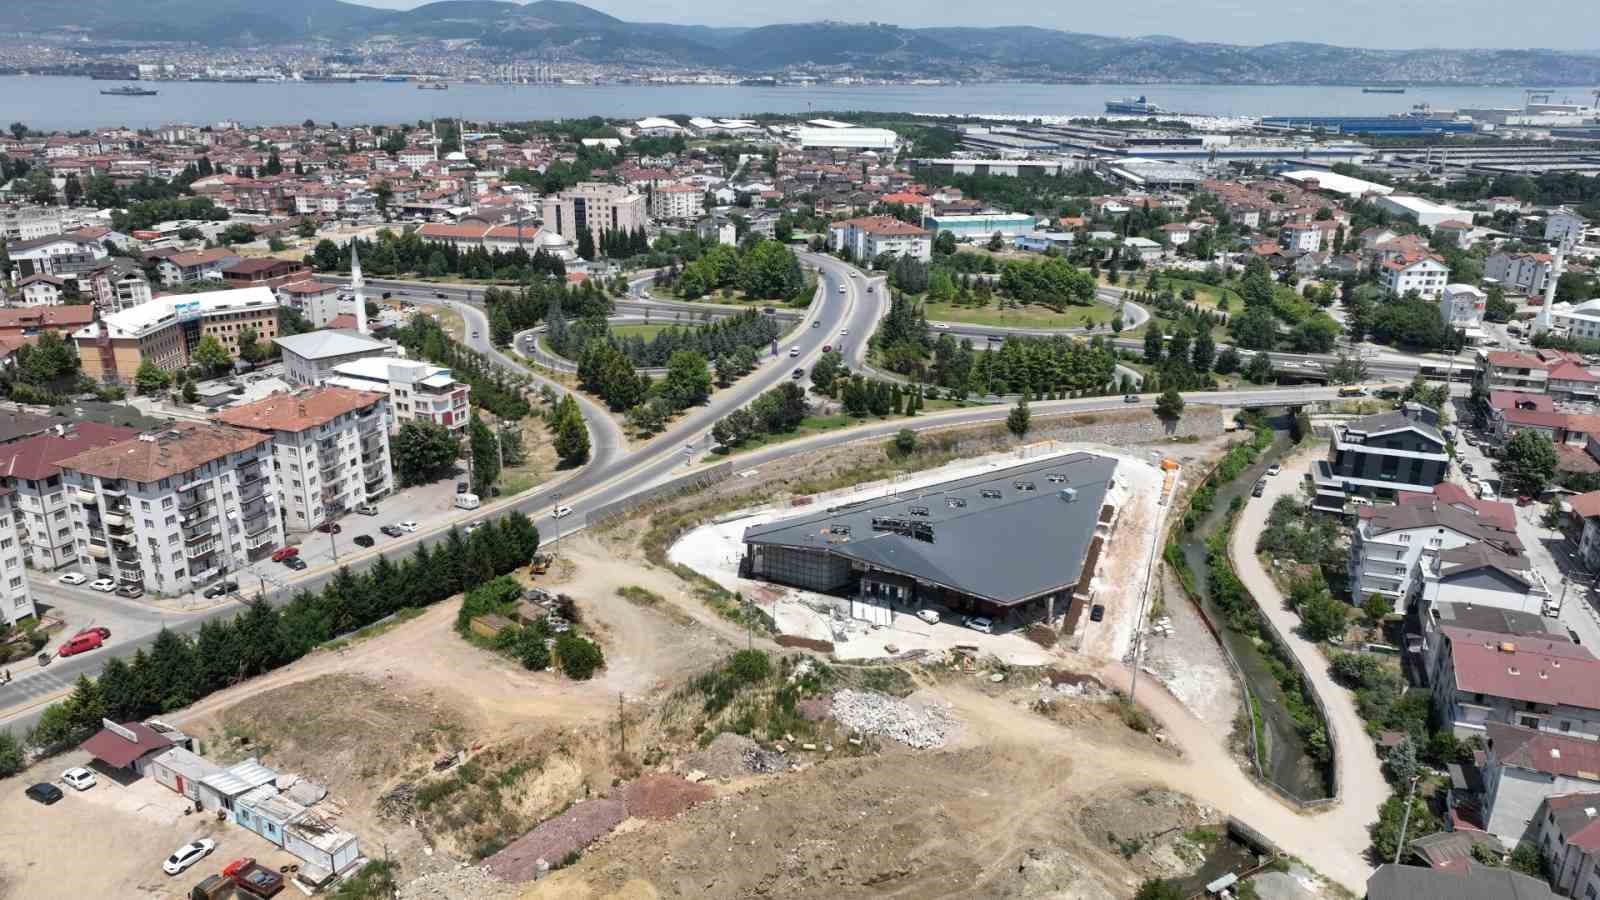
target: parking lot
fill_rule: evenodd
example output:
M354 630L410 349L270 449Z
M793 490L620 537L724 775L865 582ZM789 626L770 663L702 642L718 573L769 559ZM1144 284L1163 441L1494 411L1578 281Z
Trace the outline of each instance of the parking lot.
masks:
M90 764L87 754L76 751L42 762L20 776L6 780L0 794L0 820L11 824L5 831L9 851L0 863L0 889L5 896L41 900L74 900L87 897L187 898L190 888L237 857L250 856L271 867L298 861L246 829L188 812L189 801L148 778L119 780ZM218 842L215 851L178 876L167 876L161 864L176 848L204 836ZM60 773L77 765L95 771L97 785L79 792L61 782ZM29 784L48 781L58 786L65 796L47 807L23 794Z

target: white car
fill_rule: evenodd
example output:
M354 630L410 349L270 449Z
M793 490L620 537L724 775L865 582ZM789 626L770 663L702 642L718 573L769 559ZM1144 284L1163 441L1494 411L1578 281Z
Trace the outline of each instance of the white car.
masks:
M97 782L95 775L84 767L73 767L62 773L61 780L75 790L82 791L92 788Z
M921 620L929 624L938 624L940 620L940 616L937 611L929 609L917 610L916 616Z
M992 634L992 620L985 617L968 616L964 621L965 626L971 629L987 634Z
M110 593L115 589L115 582L110 578L100 578L90 583L89 587L96 591Z
M1269 476L1277 476L1281 471L1281 465L1274 463L1267 468L1266 473Z
M409 533L417 531L419 527L417 522L413 520L405 520L398 523L397 527L403 531Z
M844 329L840 331L840 335L843 336L848 336L849 332L848 329Z
M573 510L572 506L563 505L555 508L554 513L554 517L558 519L566 517L572 514Z
M178 875L213 851L216 845L214 840L207 838L203 838L185 845L177 849L163 862L163 870L170 875Z
M948 330L949 325L941 322L942 323L934 323L933 327L937 330Z
M78 585L86 582L86 576L78 572L71 572L60 577L59 582L63 584L72 585Z

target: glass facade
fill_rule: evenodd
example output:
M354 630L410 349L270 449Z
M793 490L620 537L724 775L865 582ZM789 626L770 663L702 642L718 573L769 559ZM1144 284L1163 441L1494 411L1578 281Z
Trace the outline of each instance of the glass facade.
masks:
M826 591L845 586L852 579L849 560L834 556L826 551L758 545L750 545L753 576L779 583L811 590Z

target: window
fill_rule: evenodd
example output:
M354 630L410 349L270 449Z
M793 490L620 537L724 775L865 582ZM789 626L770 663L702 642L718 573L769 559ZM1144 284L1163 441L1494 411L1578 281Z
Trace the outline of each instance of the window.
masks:
M146 500L141 500L141 510L146 512L150 511L152 507L150 501Z
M164 510L173 508L174 504L174 500L171 496L163 498L162 503L162 508ZM144 509L149 510L149 502L144 502Z
M1562 720L1559 727L1561 732L1570 732L1572 725L1571 721Z
M173 552L170 558L172 562L180 562L183 558L181 552Z
M9 583L11 588L18 588L23 584L23 579L20 575L15 577L11 578Z

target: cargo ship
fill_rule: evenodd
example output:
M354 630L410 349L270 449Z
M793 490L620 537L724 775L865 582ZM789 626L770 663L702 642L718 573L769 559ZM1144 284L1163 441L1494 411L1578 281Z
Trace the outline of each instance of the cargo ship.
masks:
M1406 88L1400 87L1395 88L1383 87L1363 87L1363 93L1374 94L1402 94L1406 93Z
M136 87L131 85L126 85L120 87L108 89L102 89L99 93L103 95L122 96L154 96L160 93L156 90Z
M1106 113L1127 114L1152 114L1168 112L1165 109L1154 103L1148 101L1143 94L1136 98L1128 97L1105 101Z

